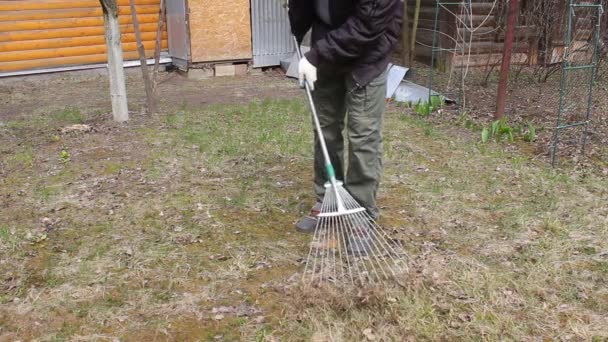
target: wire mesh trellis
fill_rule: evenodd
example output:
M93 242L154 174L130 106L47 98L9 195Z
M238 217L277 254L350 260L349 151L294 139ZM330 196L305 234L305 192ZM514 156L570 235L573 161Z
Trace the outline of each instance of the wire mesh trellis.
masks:
M461 56L461 64L464 60L466 52L466 37L463 32L469 33L468 35L472 40L472 20L470 20L472 13L471 4L471 0L466 0L462 1L437 1L435 5L434 18L434 24L432 33L431 60L431 67L428 79L428 86L429 92L427 104L429 113L432 105L437 101L433 101L434 94L432 90L434 83L434 76L438 54L451 55L450 58L443 58L442 60L450 59L453 62L443 66L450 68L450 79L443 95L448 98L451 95L457 95L457 100L458 112L462 113L466 105L464 89L464 82L468 69L461 66L457 84L455 87L451 78L456 65L453 61L458 54ZM440 25L441 23L452 26L457 34L456 39L444 33ZM449 18L453 19L453 23Z
M571 149L579 142L581 156L584 155L592 112L593 91L597 71L598 59L598 50L602 23L603 7L599 0L594 2L569 0L563 51L559 106L551 149L551 164L555 167L557 163L558 151L561 142ZM580 135L576 134L575 129L582 130ZM575 132L561 132L567 129Z
M510 63L522 66L515 73L516 79L526 66L536 65L544 71L538 74L538 82L544 83L554 71L561 72L561 83L554 93L541 103L547 112L557 112L556 124L542 127L553 131L548 151L552 166L556 165L558 156L585 154L589 138L594 133L591 126L594 83L598 74L599 53L603 21L606 17L602 4L604 0L563 0L549 3L552 13L546 13L547 4L533 8L523 7L534 12L520 13L518 33L514 43L514 60ZM456 96L458 111L461 115L467 107L465 81L470 68L479 65L475 60L475 53L478 57L486 51L480 41L490 41L487 46L500 44L504 1L436 0L434 4L434 23L432 32L431 67L428 76L428 101L429 113L435 102L433 88L441 84L443 94ZM488 49L486 68L500 61L498 54ZM442 78L436 74L441 70L450 72L447 86ZM511 110L515 112L519 108L526 108L514 103ZM494 36L494 40L480 37L488 33ZM485 83L493 70L492 66L486 77ZM542 17L528 17L531 13Z

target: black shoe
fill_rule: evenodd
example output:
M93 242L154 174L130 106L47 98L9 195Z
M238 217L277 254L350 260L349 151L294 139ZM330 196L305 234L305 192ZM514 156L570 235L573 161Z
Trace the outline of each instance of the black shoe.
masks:
M302 218L297 222L295 226L297 231L305 233L314 233L318 221L317 217L321 210L321 203L317 202L313 207L308 215Z

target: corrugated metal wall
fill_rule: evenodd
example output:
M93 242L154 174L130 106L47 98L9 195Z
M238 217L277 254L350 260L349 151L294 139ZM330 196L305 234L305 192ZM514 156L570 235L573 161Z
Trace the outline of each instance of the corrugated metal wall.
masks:
M294 52L294 48L291 36L287 10L283 5L283 1L273 0L251 0L252 26L253 54L253 66L257 67L274 66L279 65L281 60L287 58L291 57Z
M6 72L107 62L102 11L98 0L23 0L21 1L0 1L0 72ZM155 43L160 0L136 0L138 19L148 57L152 57ZM117 0L119 6L119 15L125 60L133 60L138 58L136 42L128 0ZM163 50L167 47L166 33L163 33Z

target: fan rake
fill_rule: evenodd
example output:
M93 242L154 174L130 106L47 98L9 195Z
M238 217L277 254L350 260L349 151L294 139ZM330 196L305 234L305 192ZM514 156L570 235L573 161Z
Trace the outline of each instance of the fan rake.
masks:
M407 270L406 255L402 245L394 241L387 234L352 196L336 178L335 172L328 153L312 95L308 83L304 82L303 86L306 92L324 158L326 174L329 180L325 185L326 190L317 222L313 239L309 251L303 276L303 281L310 284L331 282L336 283L349 282L353 284L375 283L391 279ZM294 36L297 54L300 60L302 56L298 43Z

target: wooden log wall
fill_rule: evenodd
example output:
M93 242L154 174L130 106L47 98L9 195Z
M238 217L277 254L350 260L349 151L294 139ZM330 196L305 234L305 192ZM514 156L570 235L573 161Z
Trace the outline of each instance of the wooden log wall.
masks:
M470 47L471 56L466 55L462 57L449 52L438 52L436 63L440 68L445 68L453 64L457 67L467 65L471 67L492 66L501 62L504 39L504 21L506 0L501 0L493 7L493 0L473 0L471 6L472 17L468 18L462 15L460 5L448 5L440 10L437 39L437 46L446 49L455 48L454 40L467 42L466 48L468 53ZM544 62L540 56L541 43L538 29L533 25L533 21L525 17L525 5L520 8L521 12L515 34L515 43L512 59L513 64L536 64ZM429 62L432 51L436 0L422 0L417 35L417 57L420 61ZM567 0L561 0L556 15L560 16L551 31L551 45L548 52L550 62L560 62L563 49L563 45L567 4ZM592 31L589 18L579 15L574 21L575 29L573 34L579 45L591 38ZM457 24L459 20L467 21L467 25L471 26L470 19L476 29L469 47L468 44L472 34ZM411 25L416 0L407 0Z
M98 0L24 0L20 1L0 1L0 72L4 72L103 63L107 62L102 11ZM147 56L152 58L155 43L159 10L160 0L136 0L136 8ZM137 60L138 56L135 36L129 4L129 0L117 0L119 7L119 19L121 26L124 60ZM162 43L163 49L167 49L167 34L164 30Z
M461 42L466 41L467 55L470 47L471 56L460 56L460 53L446 52L436 52L436 65L441 68L445 68L454 63L458 67L468 65L472 67L489 65L500 63L504 38L504 34L500 28L501 12L500 6L493 6L493 0L476 0L471 3L471 18L461 14L461 6L455 5L447 5L440 10L436 45L444 49L452 49L456 47L455 41ZM431 57L433 41L433 31L435 18L436 0L422 0L416 41L417 59L427 62ZM519 25L516 30L516 44L512 59L514 64L528 63L531 59L529 42L534 29L525 25ZM466 21L467 25L476 28L472 41L468 44L472 34L461 25L457 25L459 20ZM407 0L411 24L415 4L415 0Z

